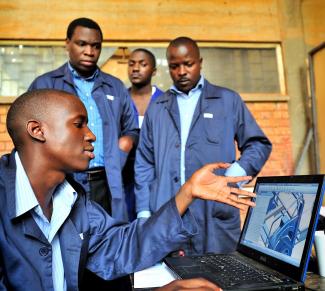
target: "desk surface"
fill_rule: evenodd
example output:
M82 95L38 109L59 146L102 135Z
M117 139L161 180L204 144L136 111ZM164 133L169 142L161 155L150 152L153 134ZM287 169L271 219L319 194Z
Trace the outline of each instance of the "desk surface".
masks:
M306 290L325 290L325 277L322 277L316 274L312 273L307 273L307 276L305 284L306 288Z
M307 274L306 281L305 283L306 291L324 291L325 289L325 277L322 277L316 274L310 272L308 273ZM156 289L154 288L150 289L150 288L146 289L133 289L136 291L148 291Z

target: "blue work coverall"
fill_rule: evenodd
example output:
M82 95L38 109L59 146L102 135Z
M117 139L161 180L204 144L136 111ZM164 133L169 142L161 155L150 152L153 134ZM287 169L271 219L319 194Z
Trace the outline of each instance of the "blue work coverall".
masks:
M86 268L105 279L112 279L150 266L160 260L171 251L177 249L179 245L197 233L197 225L189 210L180 218L173 198L156 213L158 214L148 219L135 220L132 224L124 224L110 217L103 208L96 203L87 199L82 187L67 176L68 181L78 193L78 197L69 215L58 232L62 254L67 290L78 290L83 278L83 273ZM53 290L52 269L52 253L51 246L34 220L30 211L18 216L16 215L15 198L16 165L13 151L12 155L4 155L0 161L0 290L16 290L49 291Z
M233 163L236 159L236 143L241 155L237 161L247 174L253 176L257 175L268 158L272 148L271 144L258 125L239 95L234 91L221 87L215 86L204 80L203 90L195 110L190 128L185 150L185 176L186 180L198 169L207 163L218 162L224 162ZM137 212L148 210L154 213L162 205L176 194L181 185L180 176L181 139L180 118L177 99L174 93L170 90L150 104L147 110L141 130L135 161L136 203ZM200 234L183 246L184 252L199 254L207 252L226 253L234 251L240 234L240 218L238 209L231 206L209 201L197 200L190 207L192 212L198 223ZM218 170L219 175L224 174L224 170Z
M96 79L93 87L92 94L97 106L103 123L104 155L104 160L107 179L112 197L112 217L121 220L128 221L126 204L121 172L127 158L128 154L120 150L118 146L118 139L122 136L132 136L137 143L139 132L138 134L137 122L130 98L126 88L120 80L99 70L99 73ZM46 88L62 90L72 94L78 96L76 91L71 72L67 63L59 68L36 78L31 85L29 90ZM77 181L82 184L87 181Z

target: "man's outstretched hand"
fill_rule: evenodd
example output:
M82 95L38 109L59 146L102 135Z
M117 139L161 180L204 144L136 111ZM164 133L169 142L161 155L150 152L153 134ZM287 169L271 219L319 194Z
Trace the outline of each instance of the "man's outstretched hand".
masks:
M253 178L249 176L239 177L228 177L215 175L213 170L229 168L230 164L224 163L211 163L213 164L208 164L196 171L186 183L182 187L176 197L176 204L180 214L183 214L192 201L197 198L207 200L211 200L231 205L240 209L244 209L248 206L255 206L255 203L250 200L251 197L256 197L255 193L248 192L242 189L230 186L243 181L248 181Z

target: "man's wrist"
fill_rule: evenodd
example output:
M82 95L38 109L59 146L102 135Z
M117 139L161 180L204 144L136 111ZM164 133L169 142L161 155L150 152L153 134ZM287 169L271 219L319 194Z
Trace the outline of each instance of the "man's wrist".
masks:
M192 192L192 185L190 181L190 180L183 184L183 185L180 189L180 190L175 197L176 206L178 210L180 215L183 215L188 207L193 201L195 197L194 196Z

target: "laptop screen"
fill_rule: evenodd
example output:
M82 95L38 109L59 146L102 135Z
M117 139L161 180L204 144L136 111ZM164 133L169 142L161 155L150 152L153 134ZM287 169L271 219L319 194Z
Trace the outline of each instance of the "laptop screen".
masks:
M291 265L299 267L300 265L313 212L316 197L320 184L315 182L305 183L297 183L293 182L287 183L277 183L265 181L265 183L262 178L261 182L257 181L255 188L256 198L256 207L251 209L248 214L242 234L240 244L287 263Z

